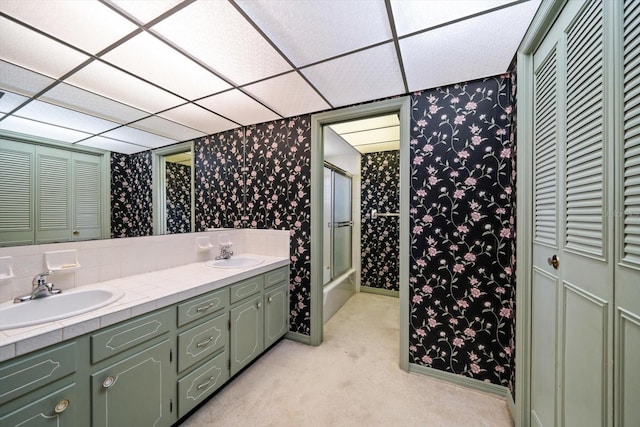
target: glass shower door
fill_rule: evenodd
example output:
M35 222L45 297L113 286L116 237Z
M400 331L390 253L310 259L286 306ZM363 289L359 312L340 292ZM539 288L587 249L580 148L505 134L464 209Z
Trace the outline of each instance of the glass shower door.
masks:
M333 279L348 271L352 265L352 209L351 205L352 197L352 183L351 178L333 170L333 201L332 205L333 209L332 217L332 270L331 275Z

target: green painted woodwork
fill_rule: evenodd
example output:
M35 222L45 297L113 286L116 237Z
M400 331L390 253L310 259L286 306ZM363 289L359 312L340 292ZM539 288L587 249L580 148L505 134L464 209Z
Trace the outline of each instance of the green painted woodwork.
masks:
M171 396L172 382L166 380L173 378L170 359L170 343L168 339L123 360L118 361L107 367L91 375L91 391L92 401L91 426L98 427L146 426L153 427L170 426L176 417L171 413Z
M264 274L264 288L265 290L271 287L279 284L283 282L288 282L289 276L289 267L283 267Z
M109 190L109 180L108 155L91 152L81 152L76 149L54 145L42 145L28 141L0 138L0 219L0 246L9 246L78 240L96 239L108 236L110 217L108 204Z
M228 365L229 357L229 353L226 347L223 351L190 373L178 380L178 416L182 417L211 394L225 383L229 377L229 370Z
M230 345L231 375L234 375L256 358L264 350L263 309L263 297L260 293L232 306L230 313Z
M182 372L196 363L210 356L228 344L229 338L229 333L228 326L229 316L226 311L220 315L212 319L191 328L184 332L178 334L178 372Z
M289 310L289 286L287 282L281 282L281 286L274 286L264 293L264 349L268 348L273 344L287 332L289 328L288 316Z
M231 296L230 295L231 305L247 297L255 294L263 290L263 286L264 280L264 276L256 276L242 281L236 284L230 286L230 290Z
M0 425L43 426L170 426L230 379L230 364L234 374L261 354L266 341L270 345L288 332L288 267L282 267L173 305L7 361L0 363ZM237 291L249 292L249 296L230 307L230 288L236 285ZM53 407L66 398L71 403L61 415L53 416ZM104 381L111 376L114 380L111 386ZM262 290L263 283L271 284L266 290ZM240 362L231 363L233 357Z
M77 422L76 412L77 408L76 399L76 384L70 384L53 392L37 398L26 405L13 412L4 415L0 415L0 425L4 427L79 427L83 424ZM68 404L64 403L68 400Z
M33 391L75 372L76 368L76 344L72 342L64 345L57 346L16 361L9 361L0 367L0 402L7 402Z
M173 325L175 313L170 309L159 311L109 328L97 333L91 335L91 356L92 363L96 363L107 358L168 332Z
M190 322L200 319L217 312L228 307L229 295L229 290L227 287L207 294L203 296L196 297L183 303L178 304L178 327L184 326Z

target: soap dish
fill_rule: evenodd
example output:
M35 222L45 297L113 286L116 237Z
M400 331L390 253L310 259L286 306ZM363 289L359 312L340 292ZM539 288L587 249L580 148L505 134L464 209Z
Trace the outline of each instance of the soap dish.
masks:
M213 248L213 246L208 236L203 236L205 237L198 237L196 238L196 242L198 250L203 251L207 251L212 248Z
M46 263L48 270L53 271L65 271L74 270L80 268L80 264L77 260L77 254L75 249L71 250L57 251L50 252L46 252L45 255Z
M10 279L14 277L13 271L12 268L12 257L10 256L6 256L4 257L0 257L0 280Z

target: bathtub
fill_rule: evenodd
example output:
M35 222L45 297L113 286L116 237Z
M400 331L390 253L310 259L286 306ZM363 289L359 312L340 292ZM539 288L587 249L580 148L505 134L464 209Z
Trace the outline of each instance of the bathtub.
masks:
M323 290L323 324L327 322L345 303L355 292L355 277L356 271L351 269L336 279L326 284Z

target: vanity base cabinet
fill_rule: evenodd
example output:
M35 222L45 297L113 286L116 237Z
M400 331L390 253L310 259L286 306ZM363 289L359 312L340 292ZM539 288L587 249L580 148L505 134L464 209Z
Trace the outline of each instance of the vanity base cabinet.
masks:
M225 349L198 368L178 380L178 417L182 417L197 405L208 397L228 380L229 376L229 352Z
M289 303L288 284L284 283L279 286L274 287L265 291L264 298L264 348L268 348L284 335L286 334L289 328Z
M234 375L256 358L264 350L263 315L263 297L261 293L249 298L244 302L232 307L230 314L230 367L231 375Z
M7 414L0 416L0 426L7 427L72 427L76 426L81 427L77 424L76 409L77 405L76 396L76 384L73 383L45 395Z
M107 367L91 375L91 392L92 400L91 423L92 427L113 427L132 426L141 427L145 426L154 427L170 426L176 419L172 411L172 385L166 380L174 377L170 359L171 349L170 339L166 339L123 360L118 361Z

